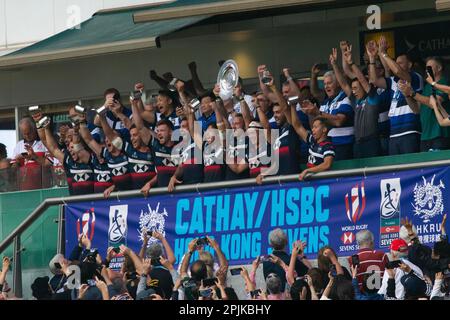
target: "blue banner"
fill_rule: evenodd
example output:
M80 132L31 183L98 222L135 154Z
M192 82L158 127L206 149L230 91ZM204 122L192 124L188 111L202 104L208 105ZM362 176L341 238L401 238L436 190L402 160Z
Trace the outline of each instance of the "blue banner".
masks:
M368 229L375 235L375 248L387 251L392 240L399 237L400 220L406 217L411 218L417 229L421 242L430 246L439 239L440 223L450 200L445 194L450 182L450 172L448 167L437 167L428 169L385 173L373 175L305 182L298 182L217 190L198 193L171 194L121 200L114 199L66 205L66 249L70 250L77 245L77 234L84 233L92 239L92 247L98 248L101 255L105 257L107 246L115 247L123 243L138 253L142 244L142 228L155 228L164 234L173 249L179 264L191 239L207 235L216 239L232 265L251 263L254 257L271 253L268 240L269 232L280 226L288 235L290 249L294 241L301 240L307 242L306 254L311 258L315 258L319 249L325 245L331 245L340 256L348 256L358 251L355 236L358 231Z

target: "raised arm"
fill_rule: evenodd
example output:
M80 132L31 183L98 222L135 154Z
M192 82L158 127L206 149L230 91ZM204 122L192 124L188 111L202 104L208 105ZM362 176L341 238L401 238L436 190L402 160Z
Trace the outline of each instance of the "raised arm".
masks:
M291 114L291 118L290 116L291 121L290 124L292 125L296 132L303 141L307 142L307 138L308 134L307 130L304 128L301 122L298 117L295 106L291 106L289 107Z
M50 128L49 124L45 129L45 138L46 136L45 143L44 143L46 147L52 156L58 159L59 162L62 163L64 162L64 153L60 150L56 141Z
M342 61L343 70L345 74L348 78L353 79L357 77L351 68L351 64L350 66L347 62L346 52L347 53L349 49L350 51L350 55L351 53L352 44L351 46L348 41L340 41L340 45Z
M167 256L167 259L172 265L175 264L176 260L174 253L170 245L164 236L160 233L154 230L152 236L157 239L161 242L164 248L165 252Z
M224 268L228 268L229 263L219 245L216 241L208 236L207 237L207 238L211 247L212 247L217 255L219 262L220 267Z
M82 121L80 121L80 127L79 132L81 137L89 147L92 151L94 151L96 155L100 155L101 153L102 147L92 136L87 126L87 122L85 120L85 115L80 115L80 118L82 118Z
M135 254L132 250L123 245L121 245L120 248L120 252L124 255L128 256L132 261L135 267L136 271L140 274L143 268L142 267L142 263L143 263L139 256Z
M362 72L360 68L353 62L352 50L352 46L351 45L347 47L343 53L343 64L352 71L353 78L357 78L360 83L367 94L368 93L370 92L371 87L369 82Z
M240 101L241 111L244 119L245 127L246 128L248 128L251 122L253 117L252 118L251 113L247 103L243 97L242 97Z
M345 77L337 64L337 49L333 48L329 58L331 64L333 69L336 76L336 78L340 86L344 91L349 99L352 95L352 90Z
M387 53L388 45L386 40L383 36L380 38L379 45L379 56L382 62L385 62L389 68L393 73L395 75L401 79L407 81L407 82L411 82L411 75L406 71L401 68Z
M190 261L193 253L195 252L196 248L196 243L197 239L193 239L188 245L188 251L184 256L181 265L180 272L180 276L183 277L186 275L188 270Z
M284 68L283 71L283 73L287 80L289 84L291 92L296 96L299 96L300 94L300 90L297 84L294 80L290 74L290 69L288 68Z
M264 129L264 133L265 135L266 141L270 143L271 141L271 127L268 119L267 116L260 107L258 104L256 107L256 109L260 123Z
M259 81L260 88L263 93L268 99L274 103L276 102L276 97L262 81L262 75L264 71L265 69L266 71L266 65L259 65L257 69Z
M278 90L274 84L273 78L272 77L272 81L267 85L270 90L276 97L276 102L278 103L285 114L287 119L290 124L291 122L291 114L287 103L281 92Z
M120 137L118 133L114 130L111 128L106 119L106 117L103 113L103 115L99 115L100 123L102 128L105 135L111 142L118 137Z
M371 83L378 88L387 89L387 86L386 79L382 77L378 77L376 70L376 66L375 64L376 58L378 54L378 49L377 45L375 41L371 41L367 43L366 48L367 53L369 58L369 79L370 83Z
M436 118L440 126L447 127L445 126L450 126L450 121L448 113L445 110L439 102L432 96L430 96L430 103L433 107L433 109L435 113Z
M155 136L155 133L144 125L144 122L139 109L139 104L142 104L141 99L137 99L139 100L132 100L131 102L133 118L133 121L136 127L139 131L139 134L141 138L145 145L148 145L151 141L153 136Z

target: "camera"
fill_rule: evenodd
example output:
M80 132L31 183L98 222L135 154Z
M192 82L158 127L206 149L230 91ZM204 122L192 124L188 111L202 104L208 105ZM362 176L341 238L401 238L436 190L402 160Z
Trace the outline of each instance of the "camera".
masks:
M212 294L212 290L211 288L207 288L209 289L199 290L199 292L200 296L206 298L210 297Z
M96 262L96 258L98 254L98 250L93 248L87 253L86 258L86 260L89 262Z
M177 78L173 78L171 82L169 83L167 87L170 91L174 92L178 90L177 89L175 85L178 81L178 79Z
M198 111L200 105L200 101L197 99L195 98L190 101L191 110L192 108L194 111L194 112Z
M143 95L142 91L136 90L134 91L132 91L130 95L130 100L138 100L142 98L142 93Z
M250 292L252 298L254 298L260 296L261 292L261 289L257 289L255 290Z
M209 244L209 240L205 237L203 238L199 238L196 243L197 246L207 245Z
M360 264L359 255L357 254L353 255L352 256L352 265L354 266L358 266Z
M241 268L233 268L235 269L230 269L230 272L232 276L240 275L243 269Z
M271 256L267 255L265 256L261 256L260 259L261 262L271 262L270 257Z
M386 264L386 268L389 269L394 269L399 267L399 265L403 262L400 260L396 260L394 261L390 261Z
M330 272L332 277L336 277L337 276L337 272L336 267L333 263L331 266L330 264Z
M292 106L296 106L298 104L299 100L298 96L292 96L294 97L289 97L288 100L288 104Z
M91 287L95 287L96 285L96 281L92 279L88 279L87 282L87 284Z

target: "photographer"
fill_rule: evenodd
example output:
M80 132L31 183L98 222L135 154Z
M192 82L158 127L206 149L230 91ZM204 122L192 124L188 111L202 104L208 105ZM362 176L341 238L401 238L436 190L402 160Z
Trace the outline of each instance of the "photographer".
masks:
M388 269L393 270L384 273L381 287L378 293L385 296L387 299L389 296L387 292L388 288L388 283L389 279L393 279L395 282L395 298L401 300L405 299L405 289L401 280L403 276L413 271L415 275L422 279L423 279L423 274L420 268L408 260L408 246L406 242L402 239L397 239L391 242L390 249L391 257L390 262L386 266L386 270ZM392 294L390 297L392 298Z

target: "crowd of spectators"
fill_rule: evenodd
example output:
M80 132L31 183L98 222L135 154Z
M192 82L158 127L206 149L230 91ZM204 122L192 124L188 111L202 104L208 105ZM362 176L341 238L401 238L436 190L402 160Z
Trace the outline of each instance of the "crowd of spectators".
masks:
M160 77L153 69L149 75L161 88L157 95L147 96L143 83L136 83L129 97L130 107L125 106L119 91L111 87L104 92L104 105L97 109L76 105L69 106L70 125L61 126L56 139L44 114L35 107L30 113L37 125L27 117L21 121L20 130L24 139L19 142L10 162L12 166L58 165L64 167L71 195L103 192L106 198L113 191L140 189L146 195L152 187L165 187L172 192L177 185L252 178L260 185L266 176L274 175L299 174L300 181L312 174L331 169L334 160L340 160L441 150L449 148L448 116L447 112L449 87L443 73L444 65L439 57L426 58L423 75L415 71L420 64L411 61L407 54L399 54L395 59L388 55L389 44L382 36L378 42L371 41L367 44L362 66L355 65L351 44L341 40L340 49L333 48L329 58L331 70L324 70L324 65L313 65L309 85L300 87L292 77L288 68L282 70L285 80L279 90L274 83L274 77L265 64L257 68L260 90L250 95L245 92L241 78L231 97L225 97L218 84L213 88L205 90L198 76L196 63L188 64L193 79L186 81L177 79L169 72ZM318 78L323 71L323 89L320 88Z
M316 261L310 261L305 253L306 243L298 240L289 248L287 235L279 227L269 233L269 243L272 250L271 254L256 257L250 266L231 267L217 241L208 236L193 239L188 245L188 249L175 269L176 260L172 248L164 236L156 231L143 230L144 240L140 252L136 253L125 245L108 248L104 259L99 255L99 250L91 246L91 242L86 235L80 234L78 243L67 259L59 253L49 263L52 279L47 276L36 278L31 286L33 297L38 300L236 300L438 300L448 300L450 291L450 247L445 229L446 219L445 214L441 223L441 237L432 249L420 243L415 228L408 219L403 220L399 238L392 241L389 252L374 250L374 236L370 230L359 231L356 236L359 251L348 259L348 269L330 245L319 249ZM1 299L16 299L6 281L11 260L4 256L0 277ZM237 283L237 278L245 288L245 294L239 297L238 292L229 282ZM261 265L264 282L257 284L256 275Z

